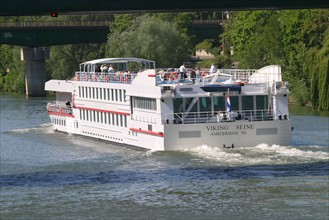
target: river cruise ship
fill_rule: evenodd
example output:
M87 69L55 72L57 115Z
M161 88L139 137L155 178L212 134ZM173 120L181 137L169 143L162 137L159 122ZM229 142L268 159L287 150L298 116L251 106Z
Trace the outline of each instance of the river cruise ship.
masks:
M255 146L262 143L270 145L290 145L292 126L288 110L288 83L281 80L281 67L277 65L266 66L257 70L245 69L219 69L212 74L207 70L197 70L196 74L192 73L192 69L187 69L185 76L181 75L174 69L156 69L154 61L137 58L103 58L82 63L72 80L51 80L45 83L45 90L56 93L56 101L47 104L47 111L50 117L54 130L90 137L115 143L158 151L169 150L187 150L203 145L214 147L233 148L248 146Z

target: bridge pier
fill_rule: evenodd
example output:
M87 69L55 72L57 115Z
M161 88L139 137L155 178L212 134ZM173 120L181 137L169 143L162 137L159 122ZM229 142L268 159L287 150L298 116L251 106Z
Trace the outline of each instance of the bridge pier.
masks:
M26 96L31 97L36 97L45 96L46 94L44 87L47 77L46 78L45 60L50 58L50 55L49 48L43 47L37 47L35 48L22 48L21 51L21 60L26 62L25 63L25 76L26 92Z

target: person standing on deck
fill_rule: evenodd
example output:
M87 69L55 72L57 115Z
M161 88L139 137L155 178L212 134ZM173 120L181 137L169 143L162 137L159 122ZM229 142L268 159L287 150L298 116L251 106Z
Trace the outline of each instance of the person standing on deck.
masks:
M217 69L214 64L212 64L210 70L210 74L216 73L217 71Z
M185 63L184 63L180 66L179 70L180 74L180 79L183 80L186 78L187 78L186 72L187 72L185 65Z

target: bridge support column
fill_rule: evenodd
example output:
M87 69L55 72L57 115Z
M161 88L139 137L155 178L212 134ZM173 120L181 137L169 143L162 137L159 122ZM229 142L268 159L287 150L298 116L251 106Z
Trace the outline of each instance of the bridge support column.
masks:
M45 60L50 58L50 55L49 48L41 47L37 47L39 48L22 48L21 51L21 60L26 62L25 63L25 76L26 92L26 96L31 97L36 97L45 96L46 94L44 87L46 80L47 76L46 78Z

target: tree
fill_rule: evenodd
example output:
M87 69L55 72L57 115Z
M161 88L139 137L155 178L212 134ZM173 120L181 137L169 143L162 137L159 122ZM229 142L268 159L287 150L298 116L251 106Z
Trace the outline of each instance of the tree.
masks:
M24 92L25 90L24 79L24 63L20 61L20 48L15 46L4 45L0 45L0 58L1 56L0 63L0 91L13 92Z
M192 53L192 48L189 36L185 33L180 31L174 23L164 21L152 15L145 15L134 18L133 20L129 20L130 26L125 28L112 28L117 26L116 22L111 28L111 31L108 38L107 48L106 52L108 57L139 57L149 59L156 61L158 67L166 67L179 66L184 61L188 59ZM120 27L125 26L121 22Z
M101 58L105 56L105 44L72 44L74 45L69 45L52 47L50 60L47 63L47 71L50 78L63 79L69 79L73 76L75 71L79 70L79 64L89 60Z

